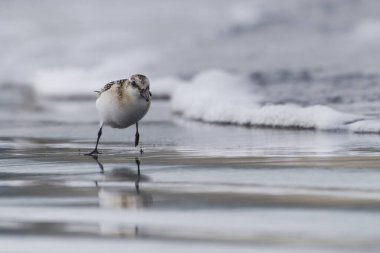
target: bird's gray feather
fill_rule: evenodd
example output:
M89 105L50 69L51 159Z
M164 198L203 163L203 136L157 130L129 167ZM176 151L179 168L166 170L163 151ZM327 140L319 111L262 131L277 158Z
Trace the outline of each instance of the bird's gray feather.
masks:
M128 82L128 79L123 79L114 81L108 83L101 89L99 94L100 94L108 90L114 85L122 86L127 80Z

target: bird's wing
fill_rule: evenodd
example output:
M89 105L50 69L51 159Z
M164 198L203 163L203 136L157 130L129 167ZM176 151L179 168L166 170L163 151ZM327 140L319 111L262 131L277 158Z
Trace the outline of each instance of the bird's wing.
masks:
M108 90L114 85L116 84L117 85L121 85L125 83L128 79L121 79L119 80L113 81L108 83L100 90L99 94L100 94Z

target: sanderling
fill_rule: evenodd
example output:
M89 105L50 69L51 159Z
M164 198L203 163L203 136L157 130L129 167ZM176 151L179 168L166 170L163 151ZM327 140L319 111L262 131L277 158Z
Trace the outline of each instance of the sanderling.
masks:
M98 149L99 140L102 134L102 129L104 125L108 125L114 128L126 128L134 124L136 125L135 146L137 146L139 142L138 121L142 119L150 108L152 94L149 90L150 83L148 78L146 76L139 74L135 74L130 77L130 80L126 79L119 80L108 83L99 91L95 91L98 93L98 97L96 101L96 105L100 118L100 128L98 132L95 149L86 155L95 155L99 154Z

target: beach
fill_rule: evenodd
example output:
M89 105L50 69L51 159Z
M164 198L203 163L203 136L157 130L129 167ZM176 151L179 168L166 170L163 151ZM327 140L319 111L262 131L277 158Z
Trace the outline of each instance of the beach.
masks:
M380 3L373 0L352 1L340 0L269 0L135 1L113 0L107 1L3 0L0 4L0 253L71 252L213 252L379 252L380 246L380 111L380 70L378 62L380 49ZM135 148L135 126L117 130L105 125L99 146L100 156L85 156L94 149L99 128L99 118L95 103L99 93L108 82L131 78L134 73L149 77L152 103L147 115L139 121L140 145Z
M121 130L106 128L99 148L102 153L97 159L83 155L93 148L97 130L97 117L93 100L79 101L46 101L53 109L46 111L22 111L2 122L4 135L1 139L1 177L0 218L1 244L10 252L51 252L51 246L58 252L73 252L77 250L99 252L106 250L121 252L125 247L151 252L159 248L163 250L191 252L207 250L213 252L245 251L256 252L351 252L359 251L376 252L378 248L380 196L378 163L379 135L359 135L351 133L289 130L215 125L185 120L172 114L168 101L154 101L151 112L141 123L141 137L144 153L133 147L134 135L133 129ZM77 119L65 117L78 106L89 113ZM25 125L23 114L35 114ZM55 121L50 121L52 112L55 116Z

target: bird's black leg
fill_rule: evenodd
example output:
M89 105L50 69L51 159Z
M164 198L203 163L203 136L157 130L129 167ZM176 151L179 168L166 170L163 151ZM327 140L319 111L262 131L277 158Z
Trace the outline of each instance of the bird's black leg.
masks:
M136 122L136 127L135 142L135 146L136 148L139 143L140 136L138 130L138 122ZM143 154L143 151L142 146L141 144L140 150L140 154Z
M139 143L139 138L140 136L138 130L138 122L136 122L136 127L135 142L135 148Z
M94 150L91 152L85 155L94 156L95 154L95 156L99 154L100 154L102 153L98 152L98 149L97 149L101 135L102 135L102 127L104 126L101 126L98 132L96 145Z

